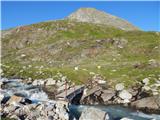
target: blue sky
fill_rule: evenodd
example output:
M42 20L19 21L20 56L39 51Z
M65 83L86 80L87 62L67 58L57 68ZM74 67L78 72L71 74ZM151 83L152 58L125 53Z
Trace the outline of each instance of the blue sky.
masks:
M3 1L1 5L1 16L2 20L1 29L6 29L18 26L26 25L30 24L44 21L51 20L61 19L65 17L76 10L82 7L93 7L99 10L101 10L117 16L129 21L130 22L143 30L148 31L160 31L160 2L156 1L147 1L149 2L141 1L126 1L120 2L116 1L112 2L111 1L105 2L72 2L74 1L67 2L63 1L59 2L52 1L44 2L36 2L32 1L20 2L17 1L13 2L6 1L6 2Z

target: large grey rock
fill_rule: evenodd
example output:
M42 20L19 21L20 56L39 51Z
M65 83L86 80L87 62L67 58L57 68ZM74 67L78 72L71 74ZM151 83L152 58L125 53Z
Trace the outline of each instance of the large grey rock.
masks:
M109 115L105 112L96 108L90 107L91 108L86 108L82 113L79 119L80 120L109 120Z
M156 110L160 109L160 105L159 107L160 103L159 97L160 99L160 97L156 96L154 97L147 97L136 101L131 103L131 106L133 106L139 109L147 109L148 108L149 109Z
M113 90L105 90L101 91L103 92L101 96L101 98L102 98L104 102L106 102L115 96L115 91Z
M122 90L119 94L118 96L122 99L124 99L122 100L128 99L128 100L132 98L132 94L131 94L126 90Z

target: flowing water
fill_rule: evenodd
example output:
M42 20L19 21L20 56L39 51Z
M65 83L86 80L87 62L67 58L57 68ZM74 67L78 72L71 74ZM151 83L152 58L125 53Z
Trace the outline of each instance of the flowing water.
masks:
M80 115L85 108L91 107L95 107L102 110L107 112L113 120L118 120L123 117L132 118L130 119L139 120L160 120L160 115L156 114L146 114L142 112L137 111L130 108L125 107L118 105L111 105L107 106L103 105L91 105L93 106L85 105L70 105L69 108L72 114L77 118L79 118ZM41 87L30 85L23 83L18 79L10 79L12 80L4 79L5 78L1 79L0 80L1 81L5 82L5 86L4 87L0 92L4 94L6 95L4 96L11 96L15 94L25 97L26 97L32 100L33 101L49 101L47 93L44 92L41 88Z

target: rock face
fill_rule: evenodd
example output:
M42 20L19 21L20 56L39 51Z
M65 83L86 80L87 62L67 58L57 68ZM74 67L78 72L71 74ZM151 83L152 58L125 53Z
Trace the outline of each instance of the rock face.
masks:
M109 120L109 115L105 112L101 110L94 108L86 108L82 113L79 120Z
M93 8L80 8L80 9L68 16L67 19L79 21L77 22L86 22L99 24L103 24L115 27L120 29L127 30L127 31L130 30L137 30L139 29L128 22L115 16L109 14L102 11L97 10Z
M149 110L153 111L152 110L154 111L155 110L159 110L160 112L160 99L159 101L160 97L158 96L152 96L154 97L149 97L141 99L131 103L131 106L138 108L136 109L141 109L147 111L151 111Z

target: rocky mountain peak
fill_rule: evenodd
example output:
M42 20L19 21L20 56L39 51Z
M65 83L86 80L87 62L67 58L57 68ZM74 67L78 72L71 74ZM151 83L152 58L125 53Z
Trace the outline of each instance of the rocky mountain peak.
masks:
M102 11L98 10L94 8L81 8L79 9L71 14L72 15L70 15L66 18L70 20L75 20L79 22L86 22L99 24L103 24L115 27L121 29L129 31L130 30L138 30L138 28L134 26L130 23L125 20L122 19L115 16Z

